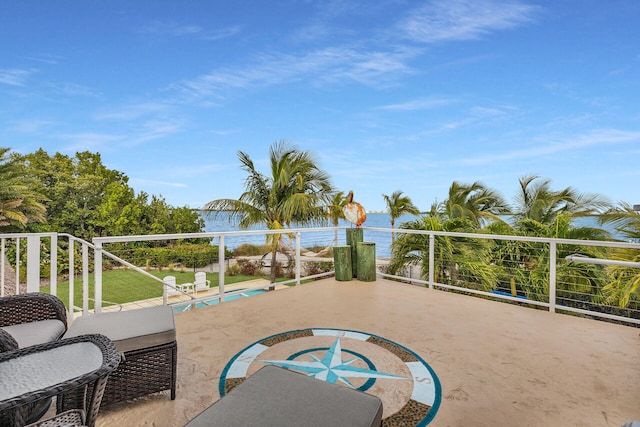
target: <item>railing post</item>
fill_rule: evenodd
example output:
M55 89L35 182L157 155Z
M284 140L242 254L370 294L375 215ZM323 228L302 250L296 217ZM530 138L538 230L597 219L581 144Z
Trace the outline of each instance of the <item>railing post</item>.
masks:
M16 238L16 257L15 278L15 295L21 294L20 293L20 242L21 238Z
M296 232L296 237L295 266L295 286L300 285L301 269L301 234L300 232Z
M2 238L1 241L0 255L1 259L0 270L0 296L4 297L5 293L5 242L5 238Z
M75 246L74 241L70 236L68 239L68 246L69 254L68 258L69 266L69 298L68 309L69 315L73 318L75 303L75 287Z
M433 290L435 279L435 234L429 234L429 288Z
M83 315L87 314L89 310L89 269L88 246L85 242L82 245L82 259L83 267L82 271L83 275L83 293L82 291L83 299Z
M219 253L219 268L218 266L219 272L219 302L224 302L224 284L225 262L225 250L224 237L222 234L219 238L219 247L218 245Z
M51 235L50 246L50 293L57 296L57 247L58 241L57 234Z
M36 235L30 234L27 237L27 274L26 278L27 292L38 292L40 287L40 237Z
M95 289L94 290L95 294L94 299L94 313L100 313L102 309L102 243L98 242L95 246L94 255L94 259L95 269L94 273L95 281L94 285Z
M549 261L550 265L549 272L549 310L552 314L555 312L556 300L556 277L557 253L556 242L549 242L550 250Z

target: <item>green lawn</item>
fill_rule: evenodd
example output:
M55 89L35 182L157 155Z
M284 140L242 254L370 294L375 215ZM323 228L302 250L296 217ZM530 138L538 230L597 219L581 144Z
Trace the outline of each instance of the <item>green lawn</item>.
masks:
M152 298L161 297L163 293L162 283L154 280L134 270L109 270L102 273L103 288L102 297L104 306L110 305L106 302L120 303L119 304ZM175 276L178 284L193 282L194 278L194 272L185 272L164 270L160 271L153 270L148 272L156 277L161 278L170 275ZM57 282L57 296L68 306L69 285L68 281ZM231 284L259 278L264 278L268 280L268 276L246 276L242 275L232 276L225 275L225 284ZM74 302L76 306L82 306L82 277L74 279ZM219 277L218 273L206 273L212 287L217 287ZM94 294L94 274L89 274L89 293L91 299ZM47 287L40 288L42 292L49 293L51 288ZM90 300L90 309L94 306Z

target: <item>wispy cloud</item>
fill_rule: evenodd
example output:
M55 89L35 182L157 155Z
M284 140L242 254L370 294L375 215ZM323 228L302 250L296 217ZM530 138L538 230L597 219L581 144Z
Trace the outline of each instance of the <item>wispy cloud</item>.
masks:
M59 139L65 142L65 143L61 151L66 152L73 153L77 151L103 151L117 142L121 141L121 136L113 134L90 132L86 132L82 133L75 133L58 135Z
M238 25L212 30L205 31L203 34L203 38L206 40L215 41L225 39L234 36L242 31L243 27Z
M0 84L4 84L12 86L25 86L28 79L36 70L30 69L0 69Z
M38 55L27 56L24 58L33 61L47 64L51 65L55 65L59 63L62 58L62 57L58 55L48 54L42 54Z
M226 136L240 133L240 130L234 129L236 130L217 130L213 129L215 130L210 130L209 132L215 135L222 136Z
M125 148L129 148L165 138L176 133L182 129L182 123L178 120L158 120L148 120L141 123L135 123L133 128L116 133L85 132L71 133L57 135L57 138L65 142L64 151L68 152L83 151L87 150L92 151L101 151L108 152L119 149Z
M515 1L483 0L434 0L412 11L411 15L400 22L399 27L405 37L416 42L427 43L476 39L493 31L510 29L532 21L538 8L534 6Z
M577 150L590 147L600 147L633 142L640 142L640 132L636 131L625 131L613 129L604 129L602 130L594 130L584 134L568 137L547 143L540 143L539 145L525 149L508 151L482 156L476 156L472 158L466 158L456 159L457 164L474 165L487 164L504 161L511 161L521 159L531 159L573 150Z
M517 107L506 105L488 107L482 106L476 106L468 108L457 117L450 116L447 120L439 124L433 124L428 127L428 130L424 130L416 133L412 138L415 140L421 140L426 137L443 133L449 133L458 129L479 125L480 124L485 125L498 121L509 120L521 113ZM462 100L453 100L451 104L454 102L462 102Z
M176 36L182 36L202 33L202 29L199 25L185 24L179 24L175 22L163 21L155 21L139 29L141 33Z
M138 145L157 140L162 139L170 135L177 133L182 127L181 123L176 120L171 121L159 120L151 120L144 123L141 130L125 137L124 140L124 145L129 146Z
M25 120L21 120L13 124L9 129L22 133L38 133L50 128L59 124L59 123L53 121L38 119L27 119Z
M228 38L234 36L242 31L242 26L238 25L234 25L221 28L211 29L206 29L198 25L190 24L181 24L171 21L155 21L139 29L141 33L175 37L186 37L193 36L201 38L205 40L214 41Z
M426 98L422 98L409 101L402 103L385 105L379 107L376 109L392 111L409 111L430 109L454 104L458 102L456 99L447 97L430 97Z
M163 114L168 112L170 108L169 105L163 102L146 102L144 103L137 103L121 106L111 111L106 111L94 114L93 118L97 120L107 120L128 121L138 119L150 115L155 115L161 113Z
M49 85L55 93L67 96L99 97L101 94L100 92L87 86L82 85L74 83L65 82L61 83L53 83Z
M349 47L328 47L301 54L287 54L283 53L263 54L256 58L255 64L238 69L226 68L217 69L191 80L181 82L173 86L188 98L195 99L205 97L224 98L229 89L248 89L290 83L306 79L316 84L352 81L370 85L379 85L387 83L397 76L412 72L406 60L415 54L412 50L380 51L367 51Z
M189 186L185 184L177 182L172 182L153 180L138 178L131 178L131 183L135 185L137 184L141 185L152 186L164 187L181 188L186 188Z

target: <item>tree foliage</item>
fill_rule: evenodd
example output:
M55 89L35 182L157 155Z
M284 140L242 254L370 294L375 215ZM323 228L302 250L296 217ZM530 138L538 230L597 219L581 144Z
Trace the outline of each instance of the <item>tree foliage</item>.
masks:
M44 222L46 209L44 204L45 198L42 193L38 192L36 186L36 181L25 176L23 166L16 156L10 156L9 149L0 147L0 231L12 231L25 228L30 224Z
M397 272L410 265L420 265L422 278L428 277L429 264L428 259L429 244L428 235L402 234L402 230L449 231L578 240L612 240L611 234L604 228L583 226L575 219L586 216L597 216L603 224L611 224L626 240L640 242L640 214L628 204L621 203L619 207L612 207L603 196L581 193L571 187L558 190L551 188L551 181L532 175L519 178L520 187L512 205L507 204L500 195L478 182L467 184L455 182L450 187L448 197L443 203L433 204L429 213L418 220L401 224L400 235L392 245L392 258L389 265L390 272ZM480 244L476 239L447 236L435 236L435 282L485 290L496 289L537 301L548 301L550 274L550 245L544 242L496 239ZM633 249L608 248L597 246L557 243L556 248L556 267L555 278L557 303L585 309L600 309L592 305L608 302L623 307L637 307L640 303L640 275L637 268L588 264L564 260L569 255L579 255L593 258L640 262L640 251Z
M282 230L292 225L325 224L327 220L327 210L326 205L333 190L327 173L319 168L313 153L299 150L296 146L286 141L279 141L271 145L269 152L270 175L265 175L257 170L253 161L247 153L239 151L238 156L242 169L248 174L245 183L245 190L238 199L218 199L208 202L205 206L205 211L214 216L221 214L229 215L230 220L236 222L240 228L245 229L258 224L263 224L270 230ZM271 251L271 281L275 281L276 256L282 233L268 235L267 241Z
M19 168L20 181L27 183L30 192L43 195L43 205L46 209L43 224L37 225L32 224L26 231L47 231L64 232L88 240L97 236L201 232L204 227L204 222L197 212L185 207L172 207L160 196L151 196L143 192L137 193L128 184L128 178L124 173L107 168L103 163L99 153L79 152L72 157L59 153L50 156L45 150L40 149L33 153L15 156L15 161Z

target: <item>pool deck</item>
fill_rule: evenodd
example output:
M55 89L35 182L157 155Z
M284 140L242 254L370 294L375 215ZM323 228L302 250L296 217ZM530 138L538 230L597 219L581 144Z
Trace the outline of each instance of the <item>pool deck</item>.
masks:
M181 426L219 398L218 385L222 370L230 359L248 345L270 335L289 330L320 327L363 331L381 336L405 346L421 356L436 371L442 386L442 403L430 426L607 426L618 427L632 420L640 420L640 329L549 312L379 279L374 282L337 282L333 279L326 279L279 291L240 299L175 315L178 345L178 377L177 400L170 401L167 393L160 393L101 410L97 426Z
M103 307L102 312L113 312L158 306L163 304L163 297L158 297L139 301ZM187 303L191 301L191 297L202 299L217 297L219 294L219 289L216 285L208 290L200 291L186 295L173 295L168 297L169 304L174 304ZM229 293L241 290L249 290L262 289L271 282L265 279L255 279L228 285L224 285L225 293ZM289 288L285 285L276 285L275 290L279 290ZM81 312L77 312L74 317L80 316Z

